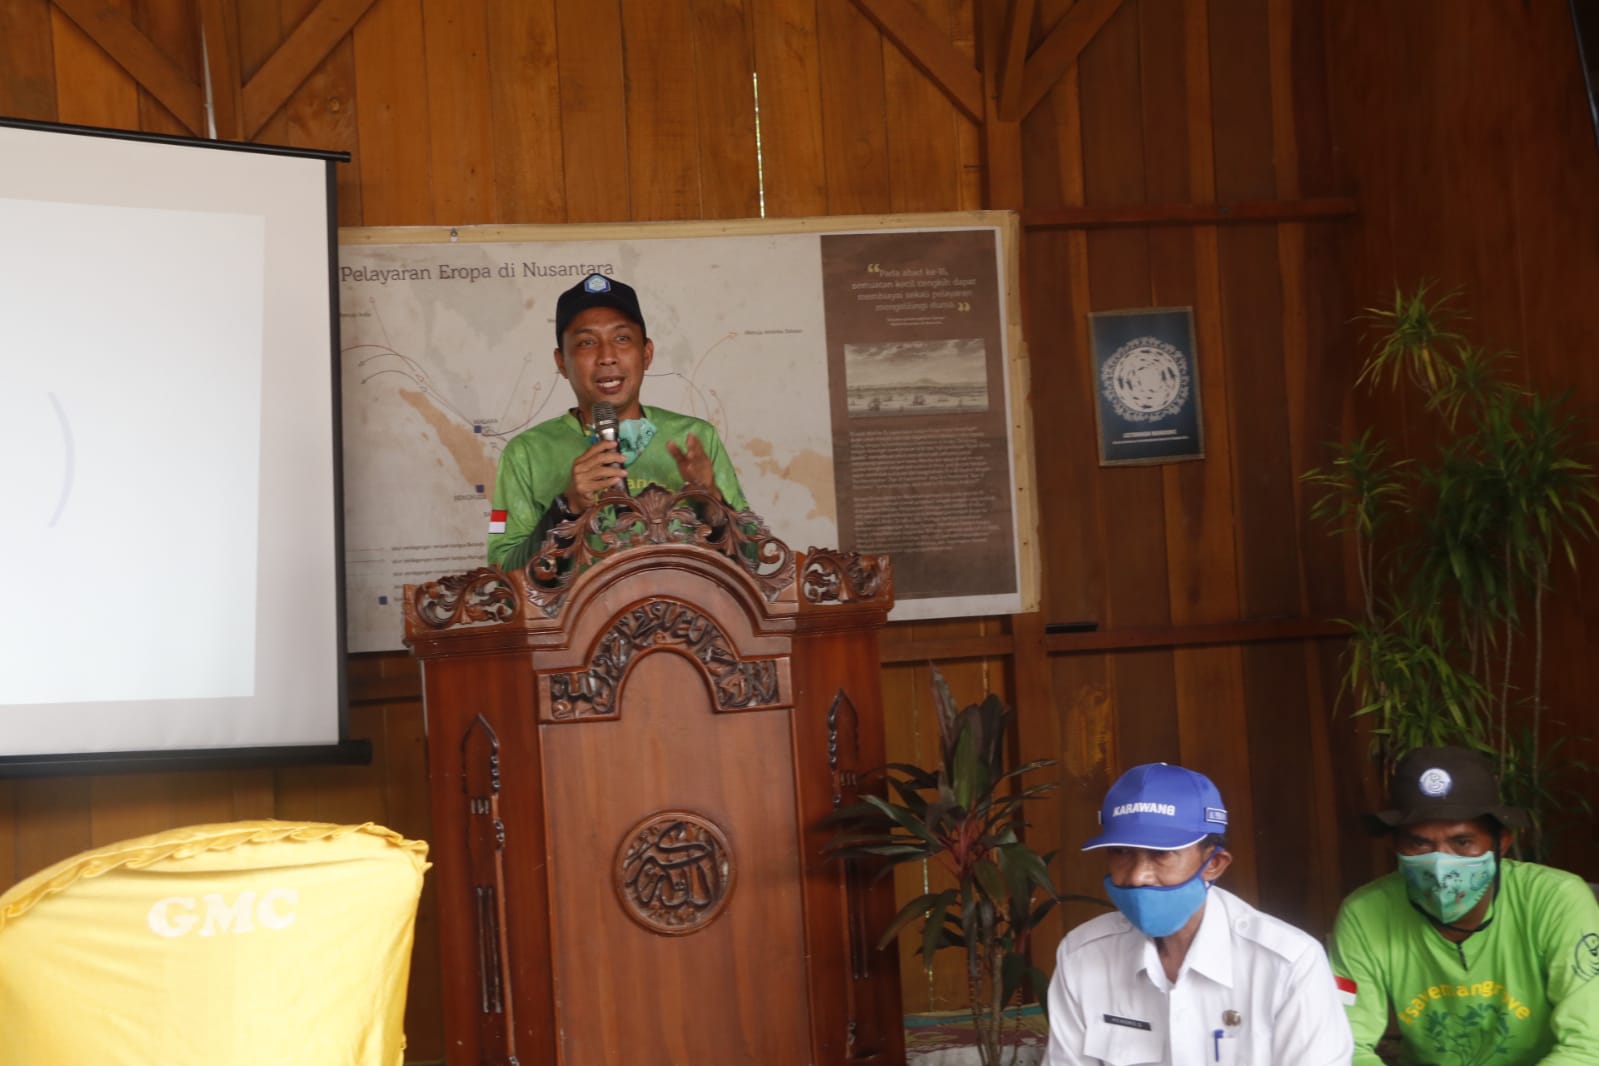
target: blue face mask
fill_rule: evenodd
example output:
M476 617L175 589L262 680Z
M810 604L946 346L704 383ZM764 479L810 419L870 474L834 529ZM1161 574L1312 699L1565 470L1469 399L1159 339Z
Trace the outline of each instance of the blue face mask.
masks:
M1485 895L1493 881L1496 864L1496 853L1489 851L1480 856L1466 857L1439 852L1398 856L1399 868L1404 878L1408 899L1426 913L1446 925L1457 921L1469 912Z
M1104 883L1109 899L1124 916L1145 935L1154 938L1165 937L1175 933L1204 905L1209 884L1201 877L1214 850L1190 879L1175 886L1152 885L1124 887L1115 885L1107 874Z

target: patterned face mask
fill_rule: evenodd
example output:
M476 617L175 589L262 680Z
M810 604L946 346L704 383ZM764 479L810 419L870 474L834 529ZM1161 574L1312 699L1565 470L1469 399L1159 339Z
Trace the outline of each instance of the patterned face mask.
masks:
M648 445L656 432L656 427L646 418L622 420L618 426L618 446L625 463L631 465Z
M1453 923L1469 912L1482 898L1492 884L1496 866L1496 855L1491 851L1476 857L1466 857L1437 852L1418 855L1399 855L1398 860L1409 900L1427 914L1445 924Z

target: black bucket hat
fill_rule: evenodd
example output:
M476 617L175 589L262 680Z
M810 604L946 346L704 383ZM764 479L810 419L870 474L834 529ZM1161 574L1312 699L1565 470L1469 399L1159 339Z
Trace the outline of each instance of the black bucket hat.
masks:
M1492 763L1483 753L1459 746L1418 748L1401 757L1389 784L1389 808L1365 815L1369 830L1380 835L1394 828L1429 821L1461 821L1490 816L1506 827L1524 829L1530 824L1526 812L1520 808L1502 805Z

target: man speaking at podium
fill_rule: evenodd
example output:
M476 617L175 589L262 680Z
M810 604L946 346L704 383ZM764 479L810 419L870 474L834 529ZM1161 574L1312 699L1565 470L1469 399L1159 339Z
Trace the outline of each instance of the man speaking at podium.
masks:
M655 482L673 491L688 485L715 489L735 511L748 508L731 461L713 427L702 419L639 403L643 377L654 357L635 289L596 272L561 294L557 303L555 365L575 393L577 406L514 437L507 445L498 465L487 546L488 561L505 569L522 568L539 549L549 528L584 511L601 491L616 485L634 493ZM603 423L607 403L616 422L613 432L601 433L596 425L595 405L600 404Z

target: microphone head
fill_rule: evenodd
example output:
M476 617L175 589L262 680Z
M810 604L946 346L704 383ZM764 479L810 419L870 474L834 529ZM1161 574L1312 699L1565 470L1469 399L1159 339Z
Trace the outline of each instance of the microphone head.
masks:
M596 401L592 407L592 416L595 434L599 439L609 441L617 441L618 423L614 405L606 401Z

